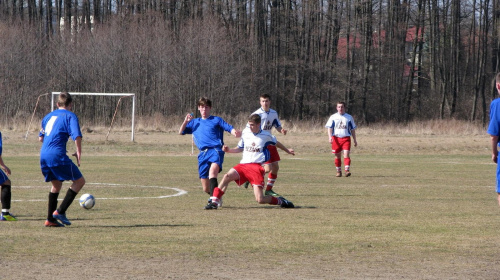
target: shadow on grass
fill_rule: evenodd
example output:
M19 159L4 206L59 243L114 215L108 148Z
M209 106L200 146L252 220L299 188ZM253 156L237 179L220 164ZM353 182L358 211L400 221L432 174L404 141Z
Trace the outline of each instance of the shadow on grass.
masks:
M134 225L100 225L86 226L84 227L95 228L146 228L165 227L191 227L194 225L190 225L162 224L150 224L152 225L144 224L138 224Z

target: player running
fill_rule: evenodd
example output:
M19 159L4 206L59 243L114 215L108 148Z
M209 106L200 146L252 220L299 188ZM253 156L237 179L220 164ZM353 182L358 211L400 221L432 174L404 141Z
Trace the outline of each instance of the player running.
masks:
M345 102L338 102L336 108L338 112L330 116L325 126L327 130L328 137L332 147L332 153L335 154L335 158L334 163L337 170L336 177L342 177L341 160L341 152L344 151L344 158L345 176L348 177L351 175L350 168L351 161L350 159L351 135L354 142L354 146L356 147L357 143L355 131L356 127L353 117L345 112Z
M71 95L67 92L63 92L59 95L57 104L58 108L44 117L41 124L42 129L39 134L39 140L42 144L40 155L40 159L41 171L45 178L45 182L51 182L52 186L48 200L48 215L44 225L47 227L64 227L64 225L71 225L71 223L66 217L66 211L72 203L78 193L83 187L85 183L85 179L79 169L67 155L66 146L70 136L74 142L75 140L76 152L72 155L76 157L78 167L80 164L82 148L81 149L82 135L79 124L78 117L72 111L73 104ZM57 208L58 198L64 180L71 180L72 184L68 190L59 208Z
M196 145L200 152L198 156L198 167L199 177L204 191L211 196L214 190L218 185L217 177L222 169L225 153L222 149L224 144L223 139L224 131L230 132L234 137L241 137L241 131L237 130L231 125L227 123L221 118L210 114L212 106L212 101L205 97L203 97L198 100L197 106L202 118L193 118L193 114L187 114L179 130L179 134L183 135L188 134L192 134Z
M1 202L2 210L0 216L0 221L17 221L16 217L10 213L11 201L11 182L7 176L11 174L11 170L6 166L1 156L2 154L2 136L0 132L0 174L1 196L0 198Z
M256 201L260 204L264 204L279 205L284 208L294 208L293 203L282 197L276 197L269 195L265 195L263 190L264 186L264 175L266 171L262 165L269 160L270 152L268 148L277 144L276 138L270 132L261 129L261 117L257 114L252 114L248 120L248 126L243 130L241 138L236 148L230 149L226 146L223 146L224 151L230 153L236 153L243 152L242 159L239 164L230 169L224 176L218 187L214 189L213 195L210 201L204 209L210 210L218 208L218 203L222 198L227 189L228 185L231 181L235 181L239 186L248 180L252 185ZM293 149L288 149L282 146L288 153L294 155ZM270 168L266 164L265 168Z
M261 129L270 133L273 127L279 132L286 136L287 130L283 128L279 119L278 114L276 111L270 108L271 102L271 97L267 94L262 94L260 97L260 102L261 108L260 108L251 114L258 114L261 119ZM269 165L269 173L265 193L267 195L271 195L275 197L280 197L280 195L274 192L273 188L276 181L279 169L279 165L280 157L278 151L276 147L281 148L279 144L277 145L270 145L268 148L270 154L270 158L265 164ZM249 183L247 181L244 185L245 188L247 188Z

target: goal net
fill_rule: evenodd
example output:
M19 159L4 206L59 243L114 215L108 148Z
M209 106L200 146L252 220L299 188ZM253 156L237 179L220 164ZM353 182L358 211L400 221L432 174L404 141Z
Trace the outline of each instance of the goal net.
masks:
M73 92L68 92L73 96L81 95L82 96L93 96L116 97L120 97L116 105L106 138L107 139L115 120L116 115L120 106L122 99L127 98L132 98L131 118L130 116L131 122L131 141L134 142L135 130L135 108L136 98L134 93L95 93ZM26 133L25 139L26 141L29 131L30 127L37 109L39 101L42 96L46 96L50 93L46 93L39 96L36 103L30 123L28 127L28 131ZM62 92L51 92L51 111L55 110L54 109L55 103L57 96Z
M117 103L116 108L106 137L106 141L112 127L114 123L115 117L121 101L124 98L132 98L131 122L131 141L134 142L135 120L135 103L136 99L135 97L135 93L95 93L75 92L69 92L70 95L74 96L78 95L85 96L116 96L120 97ZM51 111L55 110L54 109L56 97L62 92L52 92L51 99Z

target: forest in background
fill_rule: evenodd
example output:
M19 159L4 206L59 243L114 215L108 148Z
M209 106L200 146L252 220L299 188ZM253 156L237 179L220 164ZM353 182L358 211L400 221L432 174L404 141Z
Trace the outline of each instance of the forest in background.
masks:
M500 2L487 0L318 0L314 1L286 0L0 0L0 107L2 111L1 124L13 119L29 119L39 96L52 91L135 93L137 98L136 116L141 117L180 116L196 110L195 104L199 97L206 96L213 100L214 113L234 116L258 109L258 96L267 92L272 98L272 105L284 120L307 120L322 119L335 112L336 101L347 101L348 112L360 123L394 122L401 123L418 120L455 119L486 124L489 104L497 96L492 83L495 73L499 72ZM86 123L110 123L118 99L100 97L79 98L75 111ZM50 94L40 98L38 117L44 116L50 106ZM130 116L129 100L124 99L118 115L124 119Z

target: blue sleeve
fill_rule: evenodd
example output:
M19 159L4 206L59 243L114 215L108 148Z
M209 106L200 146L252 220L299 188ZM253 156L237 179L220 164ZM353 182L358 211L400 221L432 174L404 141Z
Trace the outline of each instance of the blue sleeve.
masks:
M72 114L69 119L69 133L73 141L75 141L78 137L82 137L82 133L81 132L79 123L78 118L75 114Z
M487 131L487 133L493 136L500 136L500 113L498 109L499 103L499 99L496 99L491 103L490 108L490 122Z
M2 145L3 147L2 142L2 136L0 131L0 157L2 154L2 148L3 150Z
M182 132L182 135L188 134L192 134L193 132L193 126L195 119L191 119L193 120L189 121L185 128Z
M224 121L223 119L219 117L219 124L222 129L230 133L231 133L232 129L233 131L233 126Z

